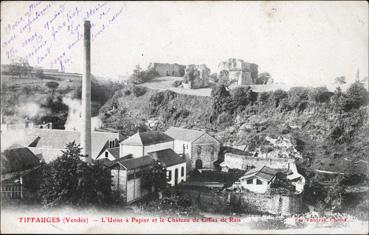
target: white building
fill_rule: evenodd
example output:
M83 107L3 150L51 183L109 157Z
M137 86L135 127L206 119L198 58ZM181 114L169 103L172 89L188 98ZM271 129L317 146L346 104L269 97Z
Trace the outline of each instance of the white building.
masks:
M186 182L186 161L184 157L181 157L177 154L171 149L164 149L166 150L162 150L149 153L149 154L153 159L157 160L162 163L163 163L166 168L167 173L168 183L172 186L174 186L182 182Z
M246 174L239 179L242 188L249 190L256 193L264 193L269 189L271 184L274 180L276 177L277 170L265 166L261 168L256 168L252 169L245 173Z
M134 135L128 138L120 143L120 152L119 156L122 157L131 154L134 158L141 157L148 154L148 153L166 149L174 149L174 139L162 132L156 131L150 131L148 132L138 132Z

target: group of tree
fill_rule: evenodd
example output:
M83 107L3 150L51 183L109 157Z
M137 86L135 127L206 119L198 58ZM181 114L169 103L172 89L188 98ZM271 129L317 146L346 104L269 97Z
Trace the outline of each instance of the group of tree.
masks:
M24 60L21 60L17 61L13 61L10 65L9 63L9 67L6 71L2 71L2 73L9 75L16 76L20 79L23 77L21 76L28 76L33 69L33 67L29 65L30 64L26 61Z
M140 65L136 65L135 69L134 69L132 74L129 79L133 84L141 84L145 82L149 81L154 78L159 76L159 74L156 70L152 68L144 70L142 69Z
M249 87L237 87L230 91L226 87L225 85L217 85L212 89L211 96L213 99L213 111L211 119L211 123L218 119L218 122L229 121L231 115L238 114L243 111L246 107L254 105L276 109L282 111L293 111L302 112L307 108L325 104L329 104L335 111L342 112L347 112L368 104L368 92L363 83L356 81L349 88L345 93L339 87L333 93L325 87L317 87L313 88L303 87L294 87L287 91L279 89L274 91L256 93Z

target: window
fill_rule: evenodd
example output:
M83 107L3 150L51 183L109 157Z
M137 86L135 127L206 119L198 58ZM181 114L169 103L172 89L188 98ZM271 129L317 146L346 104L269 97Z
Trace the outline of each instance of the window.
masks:
M169 171L168 172L168 179L170 182L172 178L172 174L171 173L173 172Z
M135 179L134 178L134 173L130 174L127 176L128 181L129 180Z
M247 182L247 184L253 184L253 179L248 179Z
M202 151L201 146L197 146L197 154L200 155L201 153L201 149Z
M263 184L261 180L257 179L256 184L259 185Z
M105 154L105 158L108 158L108 152L106 150Z
M181 175L183 178L184 174L184 167L182 167L181 170Z

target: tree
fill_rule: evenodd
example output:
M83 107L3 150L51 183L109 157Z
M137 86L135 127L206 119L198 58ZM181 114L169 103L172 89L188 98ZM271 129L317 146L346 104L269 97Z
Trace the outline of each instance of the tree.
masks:
M143 172L142 183L143 187L150 189L154 186L154 191L158 193L162 191L168 187L168 181L166 173L166 168L164 164L163 164L159 161L155 160L152 167Z
M315 87L317 88L313 88L309 93L309 99L317 103L321 103L328 102L333 94L331 91L330 93L326 87Z
M284 90L278 89L274 91L272 95L272 98L275 104L275 107L278 107L281 100L288 97L287 91L286 93Z
M358 81L355 81L349 88L346 93L347 97L348 100L352 108L358 108L363 105L367 105L368 103L368 91L365 89L364 84Z
M159 74L154 68L150 68L146 70L144 70L139 66L141 65L136 65L135 70L134 68L133 73L130 77L130 80L135 84L140 84L148 81L158 76L159 76Z
M45 84L47 88L48 87L52 92L52 96L53 98L56 89L57 89L59 85L60 84L54 81L50 81Z
M339 84L340 85L346 84L345 77L346 76L339 76L341 77L336 77L335 79L335 83Z
M20 80L21 78L21 76L24 75L26 76L27 75L31 72L33 68L27 63L29 62L23 61L19 61L17 62L13 62L11 65L10 63L9 72L10 75L14 75L19 77Z
M46 166L43 173L43 179L41 184L40 195L42 200L42 204L47 206L68 205L80 206L83 205L100 204L109 203L111 200L111 176L109 171L99 164L90 165L81 160L81 147L74 142L67 144L65 151L62 151L62 155L55 160L48 164Z

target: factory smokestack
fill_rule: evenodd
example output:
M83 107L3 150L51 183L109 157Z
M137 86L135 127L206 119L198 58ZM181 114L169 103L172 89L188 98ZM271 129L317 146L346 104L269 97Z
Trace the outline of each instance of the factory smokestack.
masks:
M87 156L85 159L86 162L90 163L92 162L91 151L91 64L90 41L90 32L91 26L90 21L84 21L84 61L83 66L84 64L82 83L82 111L81 113L82 117L82 121L81 140L82 154Z

